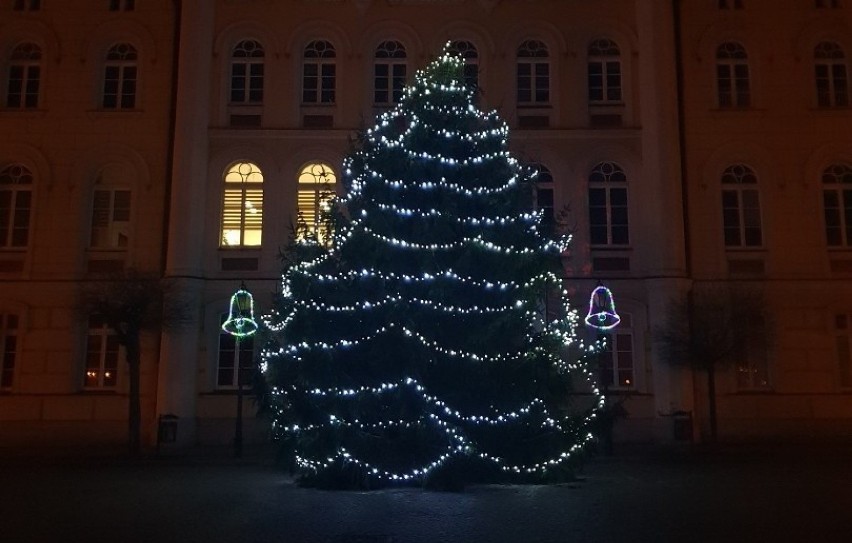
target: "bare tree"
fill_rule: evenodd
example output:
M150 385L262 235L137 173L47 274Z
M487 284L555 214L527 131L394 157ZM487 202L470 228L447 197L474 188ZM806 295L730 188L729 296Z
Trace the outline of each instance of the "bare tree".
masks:
M664 324L654 329L654 335L661 348L661 358L668 364L686 366L707 373L708 405L711 441L717 440L716 374L757 353L765 354L772 344L770 316L762 292L755 285L725 284L696 284L684 298L671 301L663 320Z
M128 419L128 450L131 455L138 455L141 450L141 358L140 337L143 332L174 328L186 322L188 313L185 306L174 294L170 283L153 274L142 273L132 268L121 273L96 281L84 283L81 289L78 309L84 317L96 316L104 321L117 338L124 350L129 372Z

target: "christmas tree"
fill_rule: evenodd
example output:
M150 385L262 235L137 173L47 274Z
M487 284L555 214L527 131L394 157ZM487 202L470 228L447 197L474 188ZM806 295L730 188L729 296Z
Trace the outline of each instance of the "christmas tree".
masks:
M541 230L541 213L531 210L535 172L522 166L507 150L508 128L494 112L482 113L474 104L474 90L463 83L463 59L445 53L418 75L394 109L381 115L376 126L363 134L344 163L345 196L334 200L319 225L303 225L283 276L280 300L265 322L272 339L263 354L262 367L274 416L273 427L305 483L334 487L371 487L399 480L452 486L470 481L561 481L578 455L592 439L591 427L604 402L584 361L590 350L576 340L577 314L569 305L562 281L561 257L569 236L554 240ZM572 396L572 384L586 395ZM544 310L555 303L559 311Z

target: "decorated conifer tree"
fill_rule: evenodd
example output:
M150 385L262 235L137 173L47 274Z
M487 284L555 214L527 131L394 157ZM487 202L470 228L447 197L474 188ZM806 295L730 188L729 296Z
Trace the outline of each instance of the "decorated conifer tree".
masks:
M584 361L590 350L576 340L577 314L569 305L562 281L561 254L566 249L567 235L556 241L541 232L541 214L532 210L533 171L523 167L507 150L508 127L493 113L482 113L474 104L474 90L463 83L463 59L445 53L416 76L396 108L381 115L376 126L363 134L344 164L345 195L335 200L315 236L301 235L283 275L281 299L265 321L272 340L264 351L262 364L274 417L273 427L305 483L333 487L371 487L399 480L453 486L469 481L559 481L592 437L593 418L604 402ZM555 313L543 310L546 298L560 305Z

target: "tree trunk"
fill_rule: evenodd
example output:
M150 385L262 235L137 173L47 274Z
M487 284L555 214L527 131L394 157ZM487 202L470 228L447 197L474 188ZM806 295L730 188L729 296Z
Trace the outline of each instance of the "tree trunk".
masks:
M708 389L708 407L710 427L710 442L715 443L717 439L717 417L716 402L715 369L714 364L710 364L707 369Z
M127 334L127 339L125 347L129 371L128 424L128 451L131 456L138 456L141 451L141 412L140 383L141 379L139 335L138 331L132 331Z

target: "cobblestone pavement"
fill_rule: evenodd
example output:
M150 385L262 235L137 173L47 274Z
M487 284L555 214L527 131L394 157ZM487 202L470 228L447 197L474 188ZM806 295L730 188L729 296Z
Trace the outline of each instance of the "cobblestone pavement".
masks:
M823 446L780 451L770 447L719 452L646 452L594 458L587 464L576 483L557 486L487 486L470 488L462 493L429 492L416 489L396 489L373 492L331 492L299 488L271 462L269 455L233 461L224 453L177 458L153 458L133 463L114 458L40 459L0 458L0 541L7 543L30 542L153 542L436 543L475 542L502 543L739 541L852 542L852 447Z

